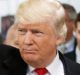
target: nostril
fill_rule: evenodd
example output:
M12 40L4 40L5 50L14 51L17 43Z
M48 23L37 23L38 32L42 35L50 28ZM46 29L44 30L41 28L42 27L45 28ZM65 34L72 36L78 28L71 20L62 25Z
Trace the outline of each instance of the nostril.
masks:
M28 45L32 45L33 43L32 39L31 38L27 38L24 40L24 44Z
M27 44L29 46L33 44Z
M24 44L28 45L32 45L32 41L24 41Z

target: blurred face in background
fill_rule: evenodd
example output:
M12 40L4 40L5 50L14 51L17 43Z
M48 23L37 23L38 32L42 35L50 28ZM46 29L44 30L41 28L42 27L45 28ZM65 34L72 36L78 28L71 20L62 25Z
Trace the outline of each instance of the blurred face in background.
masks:
M6 37L6 38L3 43L7 45L10 45L14 47L18 48L18 40L17 35L18 31L17 30L17 25L12 25L8 30Z
M80 22L77 22L76 32L77 44L80 49Z
M68 41L72 38L74 29L75 27L74 28L75 24L74 26L74 21L73 21L69 18L68 11L65 10L65 14L66 12L65 17L67 29L67 34L66 41Z

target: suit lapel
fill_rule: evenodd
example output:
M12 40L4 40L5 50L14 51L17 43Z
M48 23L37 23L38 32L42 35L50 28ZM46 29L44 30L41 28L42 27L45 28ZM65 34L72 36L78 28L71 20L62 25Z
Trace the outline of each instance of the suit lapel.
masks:
M73 52L74 60L76 63L76 51L77 41L75 37L74 48Z
M76 61L76 54L75 54L77 42L75 38L74 45L74 47L72 52L65 53L64 55L73 61Z
M70 69L69 64L71 64L67 61L70 61L66 59L68 58L64 57L59 51L59 56L63 64L64 70L64 74L67 75L73 75L73 74Z

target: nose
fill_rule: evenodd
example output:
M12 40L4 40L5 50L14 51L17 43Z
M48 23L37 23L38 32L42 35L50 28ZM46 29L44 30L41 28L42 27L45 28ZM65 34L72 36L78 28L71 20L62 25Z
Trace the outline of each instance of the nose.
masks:
M24 43L27 45L32 45L33 44L33 40L32 33L28 31L25 35L24 39Z

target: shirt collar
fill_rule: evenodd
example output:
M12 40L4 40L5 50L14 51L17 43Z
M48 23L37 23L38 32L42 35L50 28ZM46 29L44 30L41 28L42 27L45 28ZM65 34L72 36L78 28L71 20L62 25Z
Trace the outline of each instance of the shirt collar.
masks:
M76 62L80 64L80 50L78 46L76 48Z
M35 68L29 65L28 68L29 66L29 72L33 72L35 69Z
M59 58L59 53L57 51L57 54L55 58L54 59L51 64L46 67L50 74L53 75L54 73L54 75L58 73L60 68L60 66L62 63L60 59Z
M68 41L65 45L67 49L68 52L71 52L74 48L74 42L75 40L73 36L70 41Z

